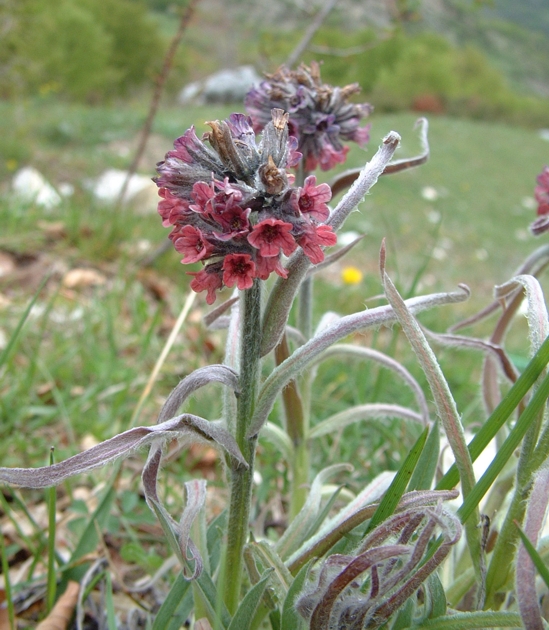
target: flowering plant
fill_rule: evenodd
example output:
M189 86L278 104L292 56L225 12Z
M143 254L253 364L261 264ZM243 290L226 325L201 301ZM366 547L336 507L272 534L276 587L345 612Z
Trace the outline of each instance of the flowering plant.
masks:
M549 448L549 426L543 412L549 389L549 376L537 382L549 361L549 322L536 277L549 260L547 247L535 252L511 281L497 288L495 303L443 336L423 329L414 316L420 311L465 300L469 289L402 298L387 273L385 243L380 249L379 268L386 304L342 317L331 314L313 329L312 299L314 274L342 257L355 243L326 255L324 248L336 245L336 233L381 175L420 165L428 158L427 123L420 120L423 154L407 160L392 160L400 138L395 131L388 134L371 160L361 170L344 172L329 185L318 182L311 171L318 166L324 171L345 160L347 139L364 145L370 132L358 123L371 107L348 102L357 86L340 89L322 84L317 65L292 71L282 67L247 96L249 115L233 114L227 120L208 123L211 130L200 140L193 127L185 132L158 166L159 213L184 264L202 264L204 269L192 272L191 289L213 304L225 287L234 291L206 317L209 325L226 325L227 337L224 363L195 370L180 381L162 406L155 426L134 427L62 462L41 469L0 468L1 482L32 488L52 487L69 477L119 459L145 446L149 449L142 475L143 492L181 568L155 618L153 628L169 628L183 611L200 628L246 629L269 627L276 629L409 628L543 627L530 556L521 548L514 599L503 607L500 596L514 576L508 571L520 532L515 525L524 523L526 540L537 539L549 497L545 463ZM372 417L401 419L419 424L423 430L396 475L379 477L354 497L329 487L327 480L350 469L349 464L333 464L311 475L311 443L341 427ZM414 407L374 402L357 405L312 425L309 408L317 365L332 356L373 361L386 368L413 393ZM228 509L205 529L206 481L197 479L185 483L186 506L179 521L170 514L157 484L168 441L208 442L221 452L229 491ZM428 342L428 336L440 344L472 348L486 353L482 387L489 417L469 445L447 381ZM250 535L257 445L260 437L274 442L287 466L290 484L286 526L277 538ZM436 413L416 379L394 358L370 348L342 343L351 333L399 322L423 370ZM532 361L520 376L501 345L511 317L526 295L532 344ZM492 550L489 543L490 521L479 514L479 503L494 484L488 500L496 501L508 480L500 474L520 444L515 487L499 526L500 535ZM216 421L179 410L191 394L213 382L224 386L223 417ZM503 305L503 312L490 341L457 335L456 328L476 322ZM478 482L472 464L495 435L504 433L501 449ZM456 463L435 481L440 448L439 423ZM547 168L538 180L536 192L541 219L546 220L549 189ZM449 583L443 584L438 569L444 561L455 566ZM500 396L498 369L513 384L506 396ZM457 496L459 482L463 501L457 512L446 503ZM521 414L514 426L504 426L516 407ZM290 312L295 303L297 326L289 326ZM332 195L345 191L343 197L331 208ZM281 401L282 418L273 413L277 399ZM458 547L464 529L465 545Z

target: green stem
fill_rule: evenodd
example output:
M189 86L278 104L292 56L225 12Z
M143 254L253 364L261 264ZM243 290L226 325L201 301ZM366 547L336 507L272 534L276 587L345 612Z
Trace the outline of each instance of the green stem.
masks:
M257 438L250 439L246 437L257 399L260 373L261 315L261 282L255 279L253 286L241 294L242 310L241 318L240 375L240 392L237 403L235 439L249 466L248 468L234 467L231 472L231 481L227 541L222 576L222 585L226 604L230 613L234 613L239 604L243 569L243 549L247 539L252 493L254 459Z

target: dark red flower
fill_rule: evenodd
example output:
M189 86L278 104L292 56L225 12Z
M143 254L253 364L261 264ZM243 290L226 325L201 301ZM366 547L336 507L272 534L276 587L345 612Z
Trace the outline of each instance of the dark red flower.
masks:
M205 239L205 235L197 228L191 225L185 225L179 230L175 230L169 235L177 251L185 255L181 262L185 264L189 264L197 262L210 256L214 249L212 245Z
M298 188L292 192L291 202L295 209L306 216L310 216L320 221L325 221L329 215L329 209L326 203L332 198L332 193L329 185L325 183L316 186L316 176L310 176L305 179L303 188Z
M168 227L174 225L188 214L189 210L189 205L187 201L178 197L171 193L171 191L166 188L159 188L159 196L164 199L158 203L158 211L164 221L162 223L164 227Z
M278 256L281 251L288 257L297 248L297 244L291 233L293 228L292 224L273 218L269 218L262 221L256 225L248 236L248 240L251 245L259 250L259 254L264 257L271 257Z
M194 276L194 278L191 282L190 286L192 290L198 293L206 290L207 292L206 302L211 305L216 301L216 294L215 292L223 286L223 282L221 274L218 270L214 271L209 270L209 266L204 269L198 272L188 272L188 275Z
M223 262L223 283L228 287L232 287L236 283L238 290L250 289L253 284L253 280L256 274L256 268L251 256L247 254L231 254L226 256Z
M262 257L260 254L256 254L256 267L257 277L265 281L273 271L283 278L288 278L288 272L281 264L279 256L269 257Z
M315 225L311 223L303 225L303 233L297 239L298 243L305 254L313 264L318 264L324 260L324 253L320 246L334 246L337 242L337 237L330 226L326 225Z

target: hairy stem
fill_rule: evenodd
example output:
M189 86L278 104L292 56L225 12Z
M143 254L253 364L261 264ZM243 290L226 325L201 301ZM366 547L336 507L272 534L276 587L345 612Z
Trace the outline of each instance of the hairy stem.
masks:
M256 279L252 287L242 293L241 320L240 375L240 393L237 403L235 438L240 449L249 466L246 470L243 466L234 466L231 472L231 480L227 542L222 577L222 586L224 590L226 604L230 613L234 613L239 603L243 568L243 549L247 539L252 492L254 459L257 437L246 438L257 399L259 383L260 369L261 317L261 283Z

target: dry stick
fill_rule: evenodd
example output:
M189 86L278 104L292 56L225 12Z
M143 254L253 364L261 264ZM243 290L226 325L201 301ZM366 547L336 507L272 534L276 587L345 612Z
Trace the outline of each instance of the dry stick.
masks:
M339 0L327 0L327 1L322 8L317 14L309 26L298 44L291 53L286 61L286 65L290 68L295 65L302 55L317 31L321 26L331 11L335 6Z
M177 33L176 33L165 56L162 69L156 80L156 85L151 102L148 115L142 129L140 142L130 167L116 203L116 209L120 208L122 204L131 178L136 172L140 161L142 157L148 140L150 136L154 119L157 113L160 100L169 72L171 69L176 51L189 24L199 0L190 0L182 15Z

